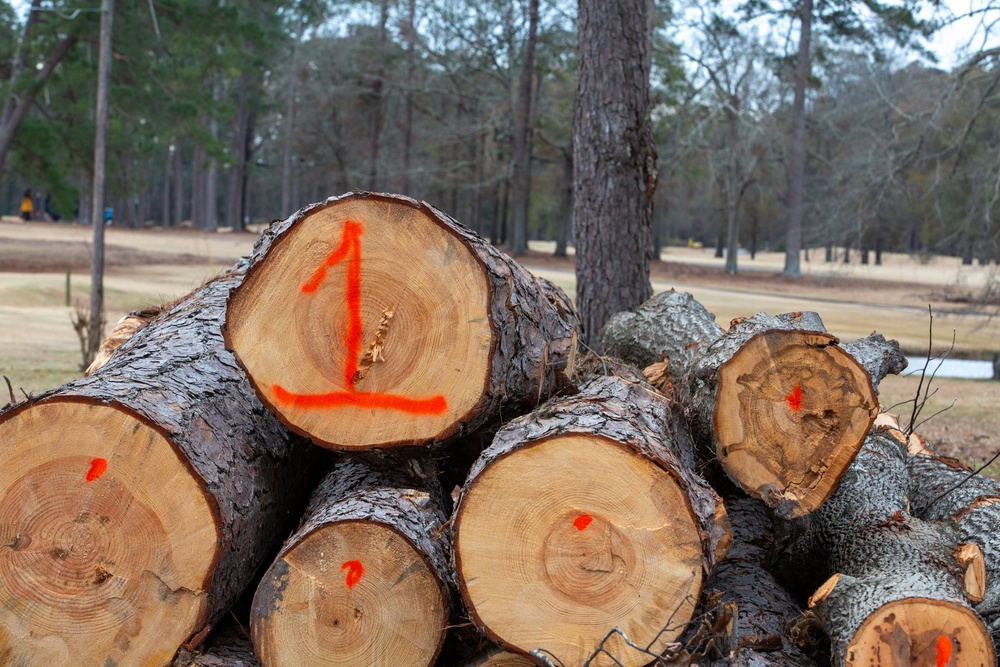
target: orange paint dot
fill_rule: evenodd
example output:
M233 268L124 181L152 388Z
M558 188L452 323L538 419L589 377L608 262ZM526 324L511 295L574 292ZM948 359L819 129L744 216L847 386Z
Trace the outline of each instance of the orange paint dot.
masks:
M348 588L353 588L360 580L364 572L364 568L361 562L357 560L351 560L343 563L340 570L347 570L347 573L345 582Z
M802 398L803 396L801 386L796 385L791 393L786 396L785 398L790 408L794 411L800 411L802 408Z
M577 530L581 531L588 527L593 520L591 516L584 514L582 514L575 519L573 523Z
M952 652L952 641L945 635L941 635L938 640L936 650L936 667L944 667L949 663Z
M91 461L90 468L85 476L86 481L90 482L94 481L102 476L106 470L108 464L106 460L102 458L96 458Z

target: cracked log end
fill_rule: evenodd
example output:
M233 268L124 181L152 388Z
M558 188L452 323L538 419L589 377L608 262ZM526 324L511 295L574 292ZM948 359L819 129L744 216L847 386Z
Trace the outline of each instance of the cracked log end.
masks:
M466 665L468 667L534 667L537 663L526 656L512 652L500 650L492 652L485 656L474 659Z
M977 615L967 608L937 600L914 598L907 598L891 602L879 608L864 621L847 646L845 664L850 667L872 666L923 665L942 667L980 667L994 665L994 652L991 638Z
M462 239L422 208L390 200L356 197L310 211L276 241L229 300L226 328L227 342L249 374L262 398L293 429L336 449L367 448L380 444L407 443L433 440L479 404L485 389L493 340L488 309L488 283L483 267ZM386 311L394 313L387 323Z
M561 435L529 444L499 458L472 479L455 513L455 561L458 580L474 622L485 628L488 635L521 652L543 648L567 665L583 663L610 629L616 626L640 646L654 643L656 651L675 638L691 615L703 584L703 550L699 528L688 499L675 477L629 448L600 436ZM616 635L608 643L609 652L625 665L645 665L650 658L629 648ZM602 654L593 665L615 664ZM665 624L672 629L657 636Z
M200 483L161 432L121 408L69 400L49 400L6 415L0 423L0 466L8 473L0 477L0 654L5 664L47 665L168 664L178 646L205 625L207 597L202 591L216 566L218 534L214 510Z
M731 478L747 491L763 500L785 519L811 513L827 499L860 448L879 408L869 376L861 365L836 344L837 338L824 333L790 330L770 330L753 337L719 368L713 420L717 455Z
M294 665L432 665L443 641L449 610L442 586L422 554L402 534L387 525L372 522L344 521L325 524L285 551L264 576L254 598L251 623L255 650L263 666Z

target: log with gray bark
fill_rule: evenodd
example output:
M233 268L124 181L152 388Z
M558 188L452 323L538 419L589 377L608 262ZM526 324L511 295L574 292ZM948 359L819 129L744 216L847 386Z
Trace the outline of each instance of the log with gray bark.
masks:
M0 415L0 543L6 545L0 552L0 651L11 664L168 665L181 644L196 645L249 583L264 557L297 516L309 487L311 451L305 442L282 427L261 405L232 355L225 350L220 329L230 288L243 278L238 269L198 289L123 343L104 366L93 374L21 404Z
M841 480L836 492L815 513L784 525L787 531L776 570L802 592L813 591L809 603L831 637L832 662L834 666L880 664L993 665L994 647L986 627L971 606L965 566L960 558L964 547L957 530L949 526L922 521L911 516L906 508L910 487L906 448L892 438L877 432L867 436L864 447Z
M311 498L298 530L289 538L256 589L251 614L251 632L256 653L264 667L291 665L433 665L442 647L451 609L447 539L441 493L431 475L414 466L409 475L400 471L378 470L362 462L342 460L325 476Z
M270 227L258 241L251 256L247 278L231 296L225 331L227 340L264 401L287 426L327 448L354 451L435 444L459 437L498 417L508 419L541 403L568 380L576 345L577 315L561 289L529 272L444 213L427 204L397 195L354 193L317 203Z
M728 522L718 496L694 471L694 456L680 407L646 385L608 376L588 383L573 397L551 401L532 413L504 426L473 466L453 516L455 574L472 621L490 637L519 652L543 651L567 664L581 664L615 626L640 646L652 645L654 652L679 635L692 613L706 579L729 544ZM604 647L624 665L646 664L650 657L628 647L616 635ZM592 664L612 664L605 654Z
M838 479L857 452L878 410L874 389L863 368L826 332L816 313L792 313L773 317L764 313L734 321L725 333L715 324L713 316L688 294L669 292L655 296L632 313L618 314L605 328L604 351L628 362L647 366L647 377L660 387L667 379L690 411L693 437L706 454L717 459L733 481L753 496L761 498L781 516L791 518L812 512L832 493Z
M983 565L982 598L974 607L986 621L996 641L1000 641L1000 482L978 474L953 459L924 454L911 456L908 461L913 484L910 500L913 514L929 521L954 522L963 541L978 545Z

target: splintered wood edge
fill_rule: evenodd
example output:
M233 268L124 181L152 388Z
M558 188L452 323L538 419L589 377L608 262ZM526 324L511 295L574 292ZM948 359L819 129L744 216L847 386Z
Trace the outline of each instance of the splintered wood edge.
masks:
M688 498L672 474L623 443L590 434L567 434L531 442L498 458L472 480L454 514L454 561L458 585L474 623L490 638L523 653L542 647L567 664L582 663L611 628L620 627L634 642L664 644L674 640L692 614L706 578L700 530ZM649 655L633 655L628 646L612 637L607 648L627 665L645 665ZM624 563L614 568L600 560L614 542L614 557ZM621 494L623 488L649 488L649 494ZM669 618L677 632L659 634ZM654 609L665 610L659 624ZM623 507L624 500L635 500L631 506ZM637 596L636 588L649 593Z
M827 598L834 589L841 577L841 573L836 573L830 577L808 598L807 605L809 609L813 609L818 604Z
M67 395L26 404L4 415L0 422L0 466L19 473L0 479L0 542L23 546L4 552L0 566L0 654L32 664L140 664L167 662L185 640L205 626L210 612L208 590L218 561L219 515L214 498L205 491L204 483L162 429L124 406ZM124 621L120 611L124 605L132 611ZM48 574L50 560L58 562L56 571ZM29 609L23 605L28 599L36 599ZM27 496L19 490L27 484Z
M875 664L910 665L938 665L952 667L987 667L995 664L994 649L992 638L980 619L970 608L950 602L917 597L911 597L890 602L879 608L865 619L846 646L844 663L849 667L860 667Z
M251 608L251 633L255 651L263 665L306 664L342 665L389 664L433 665L444 643L450 610L447 589L428 560L405 535L387 522L351 520L320 524L295 543L285 547L259 583ZM379 642L388 637L398 643L391 646Z
M973 542L958 544L956 550L956 558L964 571L963 581L966 594L972 603L977 604L984 600L986 589L986 570L984 554L980 546Z
M496 340L489 301L490 288L485 265L474 249L429 206L403 196L357 193L306 208L273 243L230 296L223 332L226 344L244 369L262 402L292 431L326 448L350 451L423 444L451 436L473 415L488 395ZM376 328L388 308L395 313L384 347L384 363L373 363L356 383L347 380L352 346L340 338L357 336L350 320L358 308L361 330L358 357L376 340ZM348 280L344 262L327 267L333 247L345 246L356 255L360 281L355 298L330 281ZM445 348L428 350L423 346L429 326L435 325ZM340 340L337 355L308 343L313 332L321 340ZM307 342L299 344L288 322L310 322L310 331L297 336ZM392 234L364 233L365 225L392 226ZM372 296L366 277L378 276L378 291ZM465 298L457 299L439 286L461 291ZM300 297L309 284L316 298ZM450 314L454 322L438 322L442 314ZM360 232L346 233L352 222ZM477 292L483 299L468 298Z
M712 419L717 456L730 478L750 494L761 499L785 519L798 518L815 510L832 494L840 477L856 456L878 412L877 398L869 374L852 356L838 345L838 339L828 333L802 330L769 330L754 335L729 359L718 367L718 385ZM852 390L839 395L839 413L831 409L828 402L814 400L814 395L836 390L815 373L820 364L838 371L836 377ZM786 351L802 356L799 352L822 357L807 364L797 357L790 360L804 372L790 377L780 369L781 355ZM757 393L765 396L758 405L743 382L760 377ZM772 433L748 433L749 421L761 421L763 430L771 429ZM839 435L827 422L832 411L836 417L835 425L840 427ZM793 468L785 459L798 453L801 459ZM800 475L797 479L783 479L792 474ZM778 344L777 349L771 350L771 340Z

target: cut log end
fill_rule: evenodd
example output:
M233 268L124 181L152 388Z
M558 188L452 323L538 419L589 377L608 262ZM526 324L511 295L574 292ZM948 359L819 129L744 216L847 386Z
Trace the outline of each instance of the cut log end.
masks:
M933 665L937 667L980 667L994 664L994 650L990 635L974 612L965 607L930 599L907 598L883 605L865 620L847 646L845 663L849 666L890 665Z
M748 491L761 498L787 519L813 512L831 494L839 478L858 451L879 408L870 379L862 366L836 344L836 338L827 334L804 331L771 330L754 336L718 369L718 388L713 415L717 454L731 478Z
M474 621L494 638L519 651L546 650L566 664L582 664L610 629L617 626L635 642L660 648L675 638L692 614L703 583L703 557L699 529L686 496L673 476L628 448L596 436L564 435L530 444L495 461L478 476L466 492L456 512L456 572ZM649 656L629 648L616 635L606 647L624 665L646 664Z
M0 423L0 466L8 472L0 481L0 604L0 652L17 664L167 664L179 645L204 625L207 601L204 589L217 560L218 531L215 511L194 473L185 465L163 433L119 406L61 399L38 403L7 414Z
M432 665L443 642L449 610L443 587L421 554L400 533L386 525L370 522L343 521L322 526L278 559L265 576L253 600L252 631L255 650L264 666L321 664L350 666L371 664Z
M818 604L824 600L833 590L836 586L842 574L836 573L828 579L808 598L807 605L809 609L813 609Z
M231 298L227 319L227 343L247 369L261 395L292 428L324 444L346 449L378 443L401 443L433 440L467 413L481 400L487 380L492 342L487 282L483 267L462 240L421 207L389 199L353 198L311 211L272 246L265 261L256 266Z
M475 659L468 664L467 667L534 667L537 663L528 657L520 654L502 650L493 652L485 656Z

